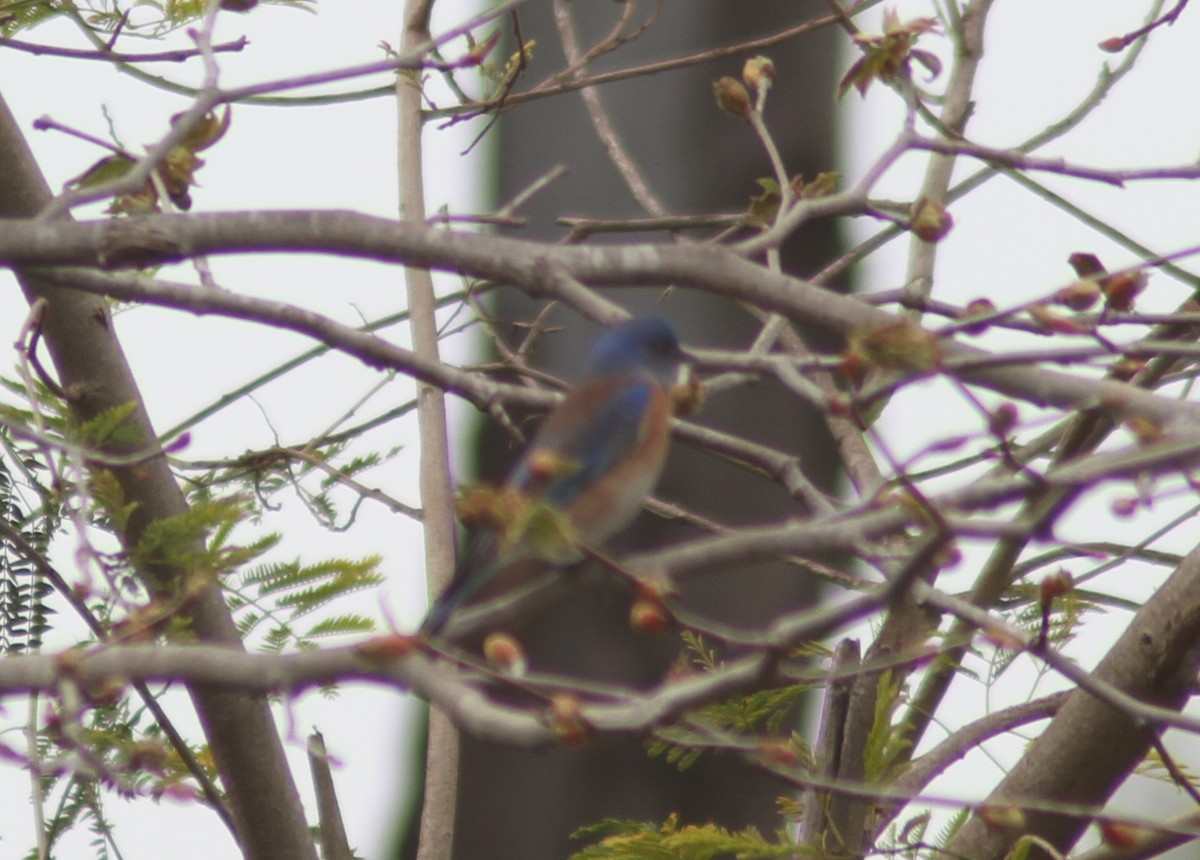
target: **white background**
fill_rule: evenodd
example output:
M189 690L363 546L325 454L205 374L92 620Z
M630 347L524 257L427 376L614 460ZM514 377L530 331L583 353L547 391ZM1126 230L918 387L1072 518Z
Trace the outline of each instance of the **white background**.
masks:
M227 139L205 154L194 211L269 208L347 208L388 217L396 213L395 109L389 98L298 110L237 106ZM1065 113L1092 86L1102 65L1118 59L1097 51L1096 43L1140 24L1147 4L1118 0L1002 0L993 12L970 132L974 140L994 146L1014 145ZM1093 251L1113 268L1135 258L1001 178L952 208L956 227L939 254L937 297L956 302L985 295L1001 306L1048 293L1072 279L1065 258L1075 250ZM341 766L335 773L351 842L365 858L381 858L420 766L411 749L411 712L400 693L346 684L334 700L309 693L287 709L285 725L297 777L308 798L302 737L318 726ZM1200 12L1189 8L1175 27L1157 32L1139 67L1085 124L1045 152L1099 167L1153 166L1194 160L1200 152L1200 113L1194 109L1200 74ZM238 384L311 346L296 335L144 307L118 314L119 333L156 425L165 429ZM100 63L44 59L0 49L0 85L55 189L101 156L94 148L56 133L33 131L30 123L42 115L103 137L105 104L125 145L133 149L160 137L166 117L188 106L185 99L146 88ZM272 7L220 20L218 40L248 35L252 44L242 55L221 55L222 85L230 86L379 59L378 42L398 43L399 3L361 0L352 4L323 3L315 15ZM185 458L228 455L274 443L303 441L356 401L381 377L333 356L259 393L261 408L245 400L196 430ZM404 307L401 272L376 264L300 255L214 259L211 266L222 287L292 301L353 324ZM359 608L411 630L424 611L420 531L410 522L368 502L349 536L324 532L298 504L263 524L286 535L278 557L382 554L389 581L378 593L363 595ZM1197 243L1200 187L1175 181L1114 190L1051 176L1045 182L1164 254ZM210 813L187 805L111 799L108 804L126 859L233 857L233 845ZM457 212L480 206L480 165L457 155L476 130L460 125L452 134L428 132L430 210L449 202ZM842 169L850 180L888 141L899 119L895 97L881 90L865 98L847 95L845 135L851 153ZM944 426L979 432L977 415L943 410L944 394L932 388L896 399L882 425L899 453L910 451L933 413ZM0 857L19 857L31 844L28 776L13 767L0 769L0 797L9 813L0 824ZM412 423L397 424L394 443L410 446L374 480L406 502L417 505ZM900 287L905 269L905 243L897 241L873 258L860 279L866 289ZM1000 767L980 758L938 791L979 797ZM14 341L26 311L14 284L0 290L0 340ZM925 159L912 155L881 188L881 196L905 199L915 189ZM1187 291L1166 277L1156 275L1140 307L1165 310L1177 306ZM17 748L26 706L7 699L0 714L3 741ZM31 40L80 46L72 27L60 22L20 35ZM960 683L964 719L988 704L982 688ZM412 386L396 379L377 396L389 406L409 399ZM199 83L199 65L152 67L181 82ZM62 842L60 857L91 856L86 833ZM1141 594L1152 579L1130 582L1128 576L1101 583L1128 594ZM956 585L964 587L976 570L978 555L970 546ZM930 14L926 2L899 3L902 15ZM186 703L176 699L171 710L189 731ZM457 19L445 0L438 6L440 26ZM1019 742L991 745L998 754L1020 754ZM921 45L947 54L944 40L927 36ZM69 572L74 547L66 546L57 559ZM1080 513L1090 528L1105 506ZM875 229L863 223L850 228L857 237ZM785 109L786 100L777 92L771 109ZM387 335L404 344L402 327Z

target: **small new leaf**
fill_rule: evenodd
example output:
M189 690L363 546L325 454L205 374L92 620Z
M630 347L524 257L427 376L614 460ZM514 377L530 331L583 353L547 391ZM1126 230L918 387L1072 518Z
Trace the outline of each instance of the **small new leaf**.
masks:
M752 197L747 212L747 221L751 226L765 228L774 223L778 213L781 197L778 183L772 179L763 177L756 180L756 184L761 188L760 193Z
M884 15L884 29L882 34L855 34L854 40L863 52L863 56L853 64L840 83L838 90L839 99L852 86L863 96L875 80L888 83L910 74L910 59L916 59L935 77L941 70L940 60L928 52L912 50L917 40L925 32L938 32L935 19L924 17L900 21L896 10L887 10Z

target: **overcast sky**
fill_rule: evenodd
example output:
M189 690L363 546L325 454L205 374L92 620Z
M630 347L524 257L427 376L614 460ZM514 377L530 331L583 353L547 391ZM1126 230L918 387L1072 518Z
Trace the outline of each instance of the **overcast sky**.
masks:
M346 208L391 217L396 211L394 104L385 97L321 109L236 108L228 138L208 153L195 193L196 211L264 208ZM1061 116L1091 87L1103 63L1116 61L1094 46L1137 25L1148 4L1126 0L1002 0L993 14L971 135L992 146L1014 145ZM1050 292L1072 279L1065 258L1075 250L1093 251L1113 267L1133 263L1133 256L1002 178L953 208L955 233L938 258L939 296L950 301L987 296L1001 306ZM309 347L299 336L154 309L137 309L118 314L119 333L157 427L169 427L242 382ZM1200 11L1189 9L1176 27L1159 32L1139 68L1086 124L1045 152L1101 167L1177 164L1200 156L1200 112L1194 108L1200 73ZM32 131L31 122L41 115L104 137L104 104L124 144L133 149L162 135L165 117L186 107L185 99L151 89L96 63L51 60L0 50L0 84L55 189L100 156L93 147L56 133ZM308 694L289 710L293 759L301 788L308 797L302 738L316 725L343 766L336 772L351 841L368 860L382 856L405 784L406 711L400 694L347 685L335 700ZM250 50L221 58L222 85L235 85L379 59L378 42L398 43L398 4L392 0L358 0L353 4L323 3L316 15L270 7L221 19L217 39L249 35ZM381 377L333 356L231 408L196 431L186 457L202 458L306 438L368 393ZM278 256L213 259L217 282L237 291L291 300L350 324L404 307L401 272L377 264L329 258ZM265 523L287 536L280 557L383 554L390 582L377 594L363 595L362 612L389 614L403 630L415 626L423 611L420 533L412 524L378 506L365 505L351 537L324 532L294 503ZM1200 186L1168 182L1117 190L1049 177L1045 182L1164 254L1197 243ZM231 857L233 848L214 816L196 807L109 802L126 859ZM430 139L430 207L472 208L480 167L457 156L475 130L463 126ZM897 128L896 99L884 92L845 98L850 157L842 169L851 179ZM898 398L883 420L890 438L904 454L906 426L920 421L941 395L932 389ZM898 241L873 259L862 282L875 289L901 286L905 246ZM388 468L387 487L404 501L417 505L411 439L394 439L410 447ZM0 856L14 856L34 843L28 814L9 814L0 825ZM3 342L13 342L26 309L6 275L0 301ZM21 810L28 801L28 778L15 768L0 769L0 795L6 809ZM1146 309L1171 309L1186 295L1181 286L1157 275L1141 304ZM881 190L883 196L909 196L923 159L913 156ZM80 46L70 25L56 23L22 35L32 40ZM0 716L4 742L15 745L26 707L7 701ZM367 408L410 398L412 387L398 379L374 395ZM153 68L177 80L199 83L199 66ZM86 833L63 842L61 857L89 856ZM899 3L903 14L929 14L928 3ZM452 5L442 0L439 20L453 21ZM974 433L973 415L949 416ZM190 726L186 706L176 708L183 726ZM857 236L873 231L865 224L851 228ZM388 334L405 343L403 329Z

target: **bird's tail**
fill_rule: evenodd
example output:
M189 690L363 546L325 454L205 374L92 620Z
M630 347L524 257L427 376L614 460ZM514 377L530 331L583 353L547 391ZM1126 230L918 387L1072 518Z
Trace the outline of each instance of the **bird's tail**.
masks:
M476 596L493 577L497 570L497 536L494 532L484 531L474 536L469 542L456 567L455 573L449 583L430 608L420 628L420 633L427 636L439 633L456 610Z

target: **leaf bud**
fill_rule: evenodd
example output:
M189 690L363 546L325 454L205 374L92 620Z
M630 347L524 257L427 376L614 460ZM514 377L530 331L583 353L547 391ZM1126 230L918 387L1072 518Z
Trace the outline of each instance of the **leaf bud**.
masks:
M714 82L713 86L718 106L723 110L734 116L745 119L751 114L752 106L748 92L741 82L729 76L723 76Z
M757 90L761 82L765 79L769 86L776 78L774 63L770 58L760 55L746 60L742 72L742 78L747 87Z
M1108 820L1102 820L1098 824L1102 839L1106 845L1119 850L1129 850L1136 846L1141 829L1127 823Z
M659 635L667 629L671 619L668 611L662 602L646 598L636 600L630 609L630 625L634 630L651 635Z
M521 676L525 674L528 668L528 662L522 647L517 639L510 634L503 632L494 632L487 636L483 645L484 656L491 665L513 676Z
M1123 497L1114 500L1111 505L1111 510L1114 516L1122 518L1130 518L1136 513L1141 504L1140 500L1135 497Z
M1119 272L1105 278L1101 285L1109 308L1123 312L1133 310L1135 297L1145 288L1147 280L1145 272Z
M1006 402L999 405L989 416L988 424L990 432L997 437L1004 438L1012 431L1018 419L1018 409L1012 402Z
M976 317L989 317L995 313L997 309L995 305L989 298L978 298L968 302L959 315L959 320L969 320ZM988 328L988 322L982 321L976 325L964 326L963 330L966 334L975 335L981 334Z
M1039 596L1043 606L1048 606L1053 600L1066 594L1074 589L1074 579L1068 571L1062 569L1042 579L1039 585Z
M796 749L788 739L777 738L764 741L760 747L760 751L765 758L774 763L786 767L796 767L801 761Z
M568 693L557 693L552 698L548 716L550 726L558 738L567 744L576 745L586 740L590 730L582 714L581 702L575 695Z
M382 663L406 657L416 649L417 637L400 634L390 634L382 636L373 637L358 645L355 649L356 654L369 662L376 663Z
M953 218L941 204L923 197L913 205L910 221L910 228L913 233L926 242L934 243L945 237L953 226Z
M985 805L978 810L978 814L988 829L993 831L1008 832L1020 831L1026 829L1026 816L1020 808L1010 805Z
M1055 294L1055 301L1073 310L1080 311L1086 310L1093 306L1101 295L1100 285L1094 280L1087 277L1076 281Z

